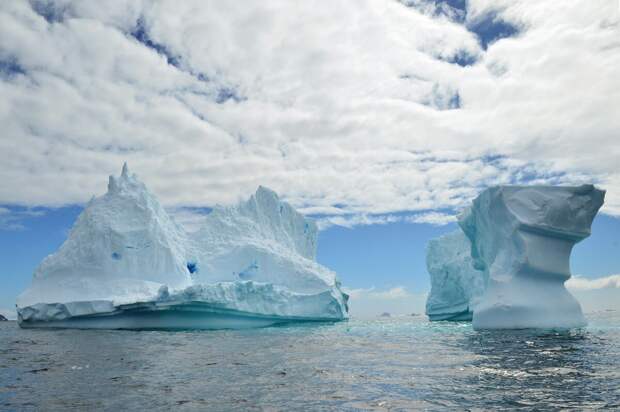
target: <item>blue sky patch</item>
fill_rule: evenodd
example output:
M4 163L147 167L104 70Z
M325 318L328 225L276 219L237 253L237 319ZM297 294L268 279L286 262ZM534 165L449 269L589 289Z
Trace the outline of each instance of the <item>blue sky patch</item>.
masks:
M501 39L515 36L519 34L522 29L517 25L507 21L500 17L498 10L493 10L486 13L473 19L468 19L468 10L466 0L401 0L401 3L408 7L414 8L420 12L435 17L444 17L456 23L465 25L466 29L475 34L484 50L491 44ZM457 57L454 63L466 66L474 64L464 56Z
M236 89L231 87L223 87L217 90L216 103L221 104L227 102L228 100L232 100L235 102L240 102L248 99L240 95L239 95Z
M59 5L51 1L43 0L30 0L30 5L34 12L41 16L50 24L64 21L65 14L68 7Z
M5 60L0 60L0 78L9 78L13 77L17 75L26 75L26 69L20 65L18 61L14 58L10 58Z
M180 57L176 56L170 51L162 44L158 43L151 39L146 28L144 18L140 17L137 21L134 30L129 34L139 42L158 53L166 58L168 64L178 68L180 67Z
M474 55L470 53L466 50L458 50L454 55L447 59L444 60L450 63L456 64L462 67L471 66L475 64L478 60L478 56Z
M498 14L496 10L485 14L467 24L467 29L475 34L478 38L483 49L487 49L489 45L501 39L515 36L520 33L520 29L515 25L502 19Z
M421 103L439 110L452 110L461 108L461 98L458 90L453 90L452 88L435 84L432 89L428 97L423 101Z
M445 17L457 23L464 23L466 16L466 0L401 0L401 3L408 7L413 8L428 15L429 14L434 17Z

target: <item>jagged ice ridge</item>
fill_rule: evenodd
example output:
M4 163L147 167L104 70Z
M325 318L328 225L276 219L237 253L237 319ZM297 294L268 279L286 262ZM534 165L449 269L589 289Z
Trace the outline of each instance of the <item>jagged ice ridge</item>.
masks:
M336 274L315 262L317 235L317 227L269 189L262 187L247 201L231 207L215 207L197 233L189 234L173 221L141 181L124 166L120 177L110 176L107 193L91 200L78 218L67 239L57 252L45 258L35 272L31 286L18 297L18 319L22 327L145 328L200 328L207 329L253 327L291 321L340 320L348 318L347 295L342 292Z

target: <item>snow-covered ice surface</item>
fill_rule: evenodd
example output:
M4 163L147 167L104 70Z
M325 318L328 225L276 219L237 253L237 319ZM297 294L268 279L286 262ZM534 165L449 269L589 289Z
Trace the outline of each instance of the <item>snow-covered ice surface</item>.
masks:
M318 231L314 222L308 221L288 204L280 201L275 192L260 186L256 193L248 200L232 207L217 207L208 215L201 229L193 235L195 247L192 260L197 266L193 276L199 283L217 281L227 282L245 280L268 283L305 293L318 293L334 286L336 281L335 274L315 261Z
M461 229L432 240L428 242L426 259L427 269L431 278L431 289L426 304L426 313L431 321L447 320L454 321L471 321L474 307L478 304L481 297L486 288L487 281L485 272L474 269L471 254L471 243Z
M247 201L232 207L217 207L208 217L203 228L190 236L169 217L157 200L125 165L120 177L110 177L107 194L91 200L76 222L66 241L56 253L45 258L35 272L31 286L17 298L18 318L22 327L145 328L235 328L261 326L289 321L320 320L340 320L348 317L347 295L341 292L335 273L315 263L317 227L263 186Z
M487 288L473 314L473 326L477 329L542 328L567 328L584 326L586 322L579 304L563 285L570 278L569 257L574 244L589 236L592 222L604 200L605 192L589 184L576 187L526 186L502 186L486 189L473 202L472 206L460 215L459 224L472 243L471 254L475 268L482 270L489 279Z

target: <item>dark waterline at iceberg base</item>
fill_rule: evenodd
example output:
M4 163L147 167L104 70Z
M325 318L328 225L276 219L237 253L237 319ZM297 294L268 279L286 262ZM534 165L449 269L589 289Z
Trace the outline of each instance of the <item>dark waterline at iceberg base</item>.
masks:
M620 408L620 312L603 312L589 316L588 328L566 331L474 331L469 323L429 322L423 317L384 318L370 321L352 320L344 322L230 331L144 331L19 329L16 322L1 322L0 330L0 410L166 410L172 408L182 410L332 410L491 409Z

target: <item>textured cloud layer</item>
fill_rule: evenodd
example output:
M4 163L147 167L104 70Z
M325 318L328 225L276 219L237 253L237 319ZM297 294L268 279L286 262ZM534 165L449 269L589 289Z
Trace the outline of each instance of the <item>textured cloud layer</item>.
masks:
M620 275L611 275L607 276L593 279L586 278L579 276L572 276L566 283L567 288L574 290L584 290L607 289L620 289Z
M620 146L618 142L620 95L620 28L617 0L552 2L470 0L466 2L343 0L324 2L319 8L311 2L136 1L82 2L33 0L0 3L0 204L56 206L87 201L92 194L101 192L103 175L114 173L126 159L168 208L197 207L232 203L264 183L306 213L326 216L330 224L365 222L366 217L401 212L432 222L449 222L451 213L431 214L432 210L452 211L460 208L488 184L526 182L579 183L592 180L609 190L605 212L620 216Z

